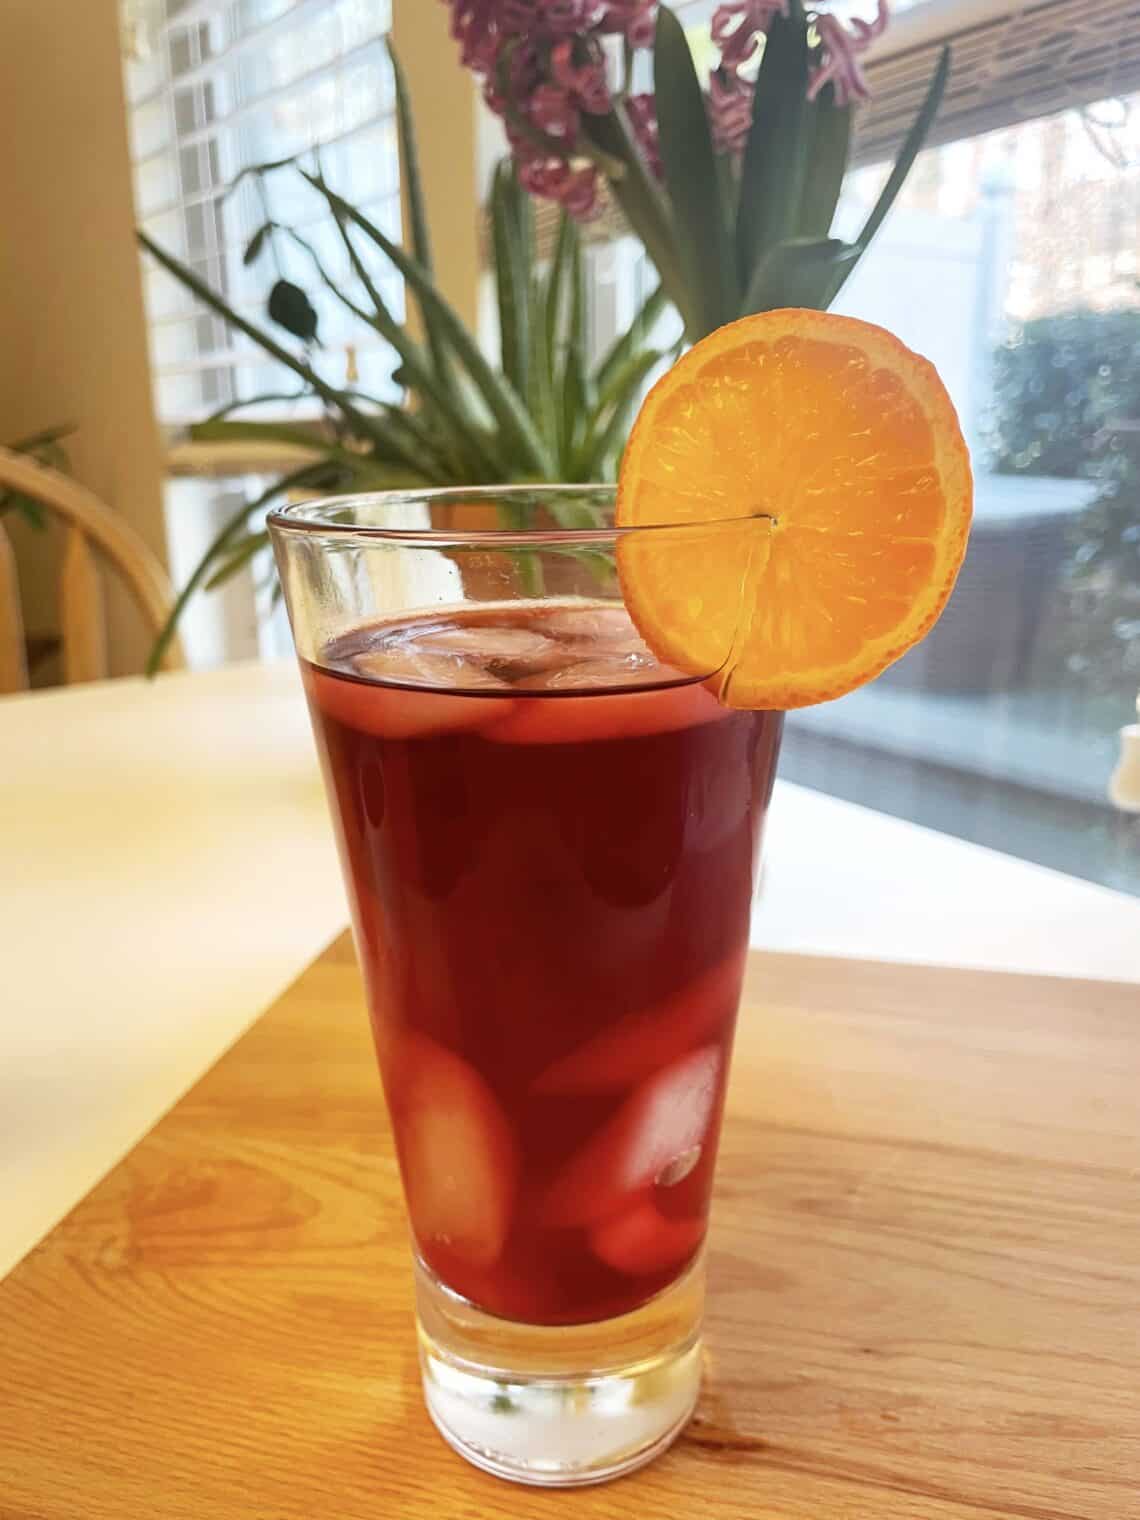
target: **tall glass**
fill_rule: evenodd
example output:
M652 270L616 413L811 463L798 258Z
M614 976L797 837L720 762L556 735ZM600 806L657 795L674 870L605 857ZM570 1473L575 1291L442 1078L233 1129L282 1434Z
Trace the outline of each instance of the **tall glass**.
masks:
M637 635L621 600L621 570L639 541L693 554L715 526L615 530L609 489L558 487L375 495L290 505L269 519L336 827L413 1238L419 1339L427 1409L446 1439L473 1463L506 1477L553 1486L593 1482L634 1468L665 1447L689 1418L699 1389L706 1225L763 821L772 787L782 717L723 709L700 677L659 664Z

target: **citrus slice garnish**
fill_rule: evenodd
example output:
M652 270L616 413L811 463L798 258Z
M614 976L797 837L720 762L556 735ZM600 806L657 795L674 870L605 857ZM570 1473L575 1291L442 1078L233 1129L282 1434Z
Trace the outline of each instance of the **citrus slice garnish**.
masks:
M932 627L951 593L966 547L973 500L969 456L952 403L934 367L880 327L847 317L790 308L746 317L715 332L692 348L656 383L640 411L621 462L616 519L620 528L673 526L673 532L626 533L618 545L618 568L626 604L642 636L659 659L691 673L708 676L722 703L737 708L794 708L832 699L867 682L919 641Z

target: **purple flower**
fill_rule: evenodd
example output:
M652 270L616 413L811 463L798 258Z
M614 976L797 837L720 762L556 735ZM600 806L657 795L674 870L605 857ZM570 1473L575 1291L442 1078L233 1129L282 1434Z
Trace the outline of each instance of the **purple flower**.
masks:
M498 45L496 0L448 0L452 5L451 35L459 44L462 65L484 74L493 67Z
M599 50L580 64L575 62L575 44L568 39L555 44L550 53L551 72L555 81L583 111L593 114L604 114L611 108L611 99L606 77L605 62Z
M732 2L719 5L713 14L711 25L712 42L721 50L721 65L723 69L734 72L752 57L756 50L760 34L766 33L775 14L787 14L787 0L732 0Z
M531 95L528 114L532 123L544 133L572 143L576 140L579 128L579 112L567 90L554 83L545 83L538 86Z
M596 24L599 8L599 0L502 0L501 7L503 27L507 32L517 35L573 36Z
M600 31L624 35L633 48L651 47L654 39L656 20L657 0L604 0L605 14L600 23Z
M555 158L536 157L524 160L519 167L519 181L529 193L557 201L572 216L579 220L589 219L598 210L598 171L591 163L574 169L565 161Z
M823 52L822 61L812 70L807 97L814 100L829 82L833 87L837 105L846 106L854 99L866 99L870 92L859 58L886 29L890 19L888 0L878 0L876 18L870 22L856 18L851 21L849 30L833 15L820 15L815 19Z
M714 146L719 153L738 155L744 152L751 126L755 88L753 84L722 66L711 71L707 101L707 107Z
M579 220L587 220L594 216L598 209L598 169L592 164L588 164L570 172L559 199L568 214Z

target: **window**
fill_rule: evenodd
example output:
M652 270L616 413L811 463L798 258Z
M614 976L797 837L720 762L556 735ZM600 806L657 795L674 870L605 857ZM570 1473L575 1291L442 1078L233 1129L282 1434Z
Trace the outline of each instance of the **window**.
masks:
M291 279L311 292L320 320L321 365L339 380L351 363L362 390L394 396L391 352L316 290L305 252L284 242L274 246L273 257L246 268L242 255L253 234L271 216L301 228L333 276L344 273L345 256L319 200L288 172L232 185L244 168L318 147L328 180L394 237L400 230L399 177L392 74L384 43L391 19L391 0L126 0L126 78L138 218L147 232L242 312L263 322L269 288L276 278ZM171 276L144 259L144 275L158 416L168 426L197 421L237 400L266 396L265 412L287 415L294 378L202 307ZM269 616L271 568L264 554L217 594L194 599L182 625L183 642L193 664L288 648L284 615ZM222 522L269 481L247 479L227 484L181 479L170 482L166 502L171 569L176 583L183 583ZM398 276L376 273L393 312L403 314L403 294Z
M1140 96L1131 95L1027 120L923 153L891 218L841 296L836 308L887 325L937 364L953 395L972 448L976 475L976 514L970 549L954 598L930 637L867 689L789 718L783 774L794 780L1119 888L1140 892L1140 827L1105 800L1120 727L1131 719L1140 682L1140 291L1131 267L1140 239ZM868 167L849 176L842 212L857 226L883 180L883 167Z
M1113 810L1105 791L1118 754L1118 729L1134 719L1140 673L1140 32L1133 0L895 0L893 25L867 65L874 98L860 110L840 232L860 226L924 93L944 41L954 42L954 70L928 149L918 160L896 207L841 296L836 309L883 324L935 361L955 398L974 457L977 512L971 547L955 596L931 637L869 687L838 701L788 716L781 773L787 779L1116 888L1140 893L1140 821ZM609 308L629 312L645 260L632 239L611 246ZM713 6L701 0L685 10L686 25L705 24Z
M330 268L339 268L341 253L316 200L289 174L244 179L236 191L225 193L243 169L320 146L323 169L332 183L395 236L400 224L398 165L391 72L384 45L391 9L383 0L164 0L144 55L128 59L127 78L138 213L145 230L245 313L263 314L268 285L276 274L312 285L303 251L281 245L273 271L242 265L242 253L255 230L274 214L314 231L312 241ZM199 306L170 276L148 264L145 275L159 418L166 423L190 422L233 400L282 390L283 374L253 346ZM392 368L381 344L360 348L360 332L350 332L333 303L320 307L322 342L327 355L352 340L362 384L384 391ZM397 311L403 306L398 279L388 289Z

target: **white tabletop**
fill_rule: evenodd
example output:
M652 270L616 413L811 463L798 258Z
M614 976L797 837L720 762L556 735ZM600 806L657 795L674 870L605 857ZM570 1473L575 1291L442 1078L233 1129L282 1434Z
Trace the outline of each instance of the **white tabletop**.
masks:
M346 922L345 903L299 685L292 664L250 664L210 672L117 682L0 700L0 934L4 983L0 1003L0 1276L12 1267L266 1007ZM774 802L752 942L779 949L1140 981L1140 902L795 786L780 784Z

